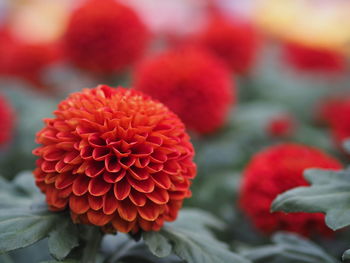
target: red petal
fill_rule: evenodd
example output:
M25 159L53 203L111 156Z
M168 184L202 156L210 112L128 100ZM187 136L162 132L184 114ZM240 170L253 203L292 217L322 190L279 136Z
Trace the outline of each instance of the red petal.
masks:
M78 214L82 214L88 211L89 209L89 205L87 196L79 196L71 195L69 199L69 204L70 208L74 213Z
M111 186L111 184L110 183L106 183L103 179L99 177L100 178L94 178L91 180L90 180L88 188L90 194L94 196L101 196L105 194L110 190Z
M146 196L152 201L157 204L166 204L169 200L169 196L168 191L160 188L155 188L153 192L151 193L146 193Z
M127 199L121 202L120 201L120 205L118 208L118 212L121 218L125 220L130 222L135 220L137 216L137 210L135 206Z
M165 172L169 174L174 175L178 174L178 173L181 169L180 165L175 161L171 160L172 161L166 161L168 162L164 163L164 172Z
M90 179L90 178L84 175L80 175L73 183L72 190L75 195L79 196L83 195L88 191L88 187Z
M160 151L155 151L155 153L154 151L150 157L150 159L154 162L159 163L163 163L167 161L167 156L164 152Z
M115 183L114 187L114 191L115 197L119 200L123 200L129 195L131 188L127 180L123 179L125 180L120 181L116 183Z
M66 153L65 157L64 157L63 161L68 164L79 164L82 160L78 151L74 151L72 152Z
M93 225L102 226L103 226L107 224L112 220L113 216L111 215L107 215L99 211L96 211L90 210L87 212L87 216L91 224L92 223Z
M143 193L149 193L153 191L154 189L154 183L152 179L150 178L141 181L137 180L130 176L127 176L127 179L130 185L136 190Z
M56 172L55 168L56 162L52 162L46 161L44 160L41 165L42 172L43 171L47 173L49 173Z
M144 169L133 167L134 168L130 168L128 171L131 176L137 180L144 180L149 178L149 174L146 169Z
M93 148L90 146L86 146L81 149L81 153L80 154L83 159L87 160L92 159L92 155L94 148Z
M163 172L159 172L157 173L153 173L151 177L157 186L164 189L169 189L171 187L172 183L169 175Z
M61 159L65 152L62 150L56 148L52 148L52 149L45 151L43 155L43 159L45 159L47 161L57 161Z
M129 198L132 202L133 203L137 206L144 206L146 203L147 199L145 195L146 194L140 193L138 192L133 189L132 189L130 193Z
M66 187L71 185L76 178L76 175L74 175L70 173L63 173L58 175L55 182L55 186L57 189L61 189L66 188Z
M99 135L95 133L96 134L91 134L88 138L88 140L89 144L95 148L98 147L102 147L106 146L106 141L99 136Z
M135 166L139 168L145 168L150 162L150 158L148 157L144 157L142 158L137 158L135 162Z
M123 157L118 160L118 161L122 168L127 169L131 166L136 162L136 158L132 156L126 156L128 157Z
M126 221L122 219L118 216L115 216L112 221L112 224L115 229L120 232L127 233L131 231L134 228L136 221L130 222Z
M121 170L121 166L118 161L118 159L117 157L113 155L109 155L105 160L105 166L107 171L115 173Z
M102 208L103 206L103 198L99 196L100 197L88 195L88 200L90 208L92 208L94 210L98 210Z
M150 163L146 168L150 173L154 173L159 172L163 170L164 165L160 163Z
M140 144L138 145L133 147L132 150L132 155L136 157L145 157L150 155L153 151L153 146L149 144Z
M118 182L123 179L126 173L126 172L124 169L122 170L117 173L104 172L103 177L104 180L109 183L114 183Z
M105 167L104 162L92 161L90 161L85 171L85 174L90 177L95 177L102 173L105 169Z
M95 148L92 153L92 156L94 160L100 161L105 159L110 153L110 149L105 147L106 148Z
M103 196L103 212L108 215L112 214L115 212L119 205L119 201L115 198L114 194L111 190L110 192Z
M64 173L69 171L73 169L74 167L74 166L64 163L63 159L59 161L58 161L55 166L55 170L59 173Z
M147 202L147 203L145 206L141 207L137 207L138 212L140 216L144 219L148 221L153 221L157 219L159 215L162 208L160 208L162 207L151 202Z

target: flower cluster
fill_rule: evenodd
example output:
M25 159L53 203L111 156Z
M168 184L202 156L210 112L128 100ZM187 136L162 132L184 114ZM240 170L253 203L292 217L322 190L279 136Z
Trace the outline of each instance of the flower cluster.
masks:
M259 36L256 30L252 25L242 21L236 20L231 21L216 15L208 24L198 36L197 43L206 48L222 59L230 69L239 74L247 73L251 68L255 62L260 41Z
M281 144L266 149L254 156L245 169L244 174L240 201L241 207L257 229L264 233L268 234L280 230L296 232L306 236L314 234L322 234L327 235L331 233L324 223L324 215L317 213L313 214L303 213L284 214L279 212L271 214L270 207L273 200L280 194L295 187L309 185L303 177L304 170L310 168L321 168L335 170L341 169L342 165L338 161L319 150L311 147L295 144Z
M11 138L12 136L12 131L14 124L14 111L9 103L5 97L0 95L0 145L6 144Z
M235 86L225 66L219 61L208 53L199 49L189 48L182 48L166 52L148 60L144 61L135 74L134 79L134 88L146 93L159 100L166 105L180 117L187 127L201 134L211 133L221 127L224 123L229 110L232 104L235 100Z
M346 139L350 138L350 98L347 94L346 96L332 98L325 101L320 105L320 108L317 116L319 120L325 123L329 126L331 130L332 136L336 145L341 149L343 148L342 144Z
M145 51L149 37L149 33L145 26L134 11L128 7L114 0L89 0L82 6L73 12L63 41L66 55L68 60L78 67L97 73L102 74L120 73L142 56Z
M345 71L346 67L346 61L345 57L338 52L330 50L323 48L311 47L296 43L287 43L284 47L284 51L285 59L293 66L297 69L304 71L322 72L335 73L341 73Z
M13 36L9 29L2 29L0 33L0 74L19 78L28 82L38 88L45 88L42 79L42 74L48 66L60 59L60 52L58 46L55 44L33 44L22 41Z
M81 92L71 94L68 98L60 103L53 119L45 119L45 126L37 135L37 143L42 145L32 152L38 156L37 167L34 172L37 186L46 194L47 203L52 211L63 210L69 207L72 219L76 222L101 226L104 231L111 232L118 231L135 233L141 229L146 231L159 230L165 221L170 221L175 219L184 199L191 195L189 187L196 174L196 167L193 161L194 150L183 124L178 117L162 104L139 92L122 88L115 89L107 86L99 86L93 89L86 89Z

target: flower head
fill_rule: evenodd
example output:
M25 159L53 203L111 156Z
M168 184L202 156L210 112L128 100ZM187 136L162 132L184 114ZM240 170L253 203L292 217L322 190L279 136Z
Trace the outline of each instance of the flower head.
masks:
M4 96L0 95L0 145L6 144L11 138L12 136L12 131L14 124L14 111L12 107Z
M146 93L159 100L166 105L178 115L186 125L190 129L202 134L209 133L214 131L223 125L231 105L235 99L235 87L227 70L217 59L206 52L198 49L190 48L182 48L163 53L153 58L146 60L135 73L134 87Z
M295 120L290 116L285 114L283 115L276 116L270 119L267 126L267 131L270 136L275 137L286 137L290 136L294 133L295 129Z
M124 70L142 56L148 43L149 35L148 31L143 23L134 11L130 8L114 0L89 0L72 14L64 39L65 52L67 57L72 63L81 68L94 72L104 74L119 73Z
M101 226L106 231L136 232L141 229L147 231L160 229L164 222L175 219L184 199L190 196L190 184L196 173L196 167L193 161L194 150L183 124L175 114L170 111L162 104L139 92L122 88L115 89L107 86L98 86L97 88L84 90L73 94L59 104L54 118L45 120L45 126L37 135L36 142L42 145L32 152L39 157L34 173L37 185L46 195L47 202L51 210L62 210L69 208L72 219L76 222Z
M255 61L260 40L257 32L252 25L245 22L236 20L231 21L221 17L215 16L198 36L197 41L198 43L222 59L227 65L231 69L235 72L241 74L249 71Z
M324 222L324 215L319 213L312 214L304 213L295 213L291 214L279 213L270 213L270 207L273 200L280 194L295 187L309 185L303 177L304 170L310 168L320 168L336 170L341 169L342 165L335 159L319 150L311 147L295 144L281 144L279 145L270 147L255 155L247 166L244 172L243 182L240 201L241 207L257 229L266 234L281 230L296 232L303 235L320 234L328 235L331 231L326 226Z
M341 54L339 52L323 48L313 47L306 46L301 44L291 42L284 45L284 53L286 61L291 64L295 68L301 70L317 72L340 73L344 72L346 67L346 62L345 57Z
M350 95L345 95L342 97L337 97L328 99L322 102L320 106L317 118L321 121L325 123L329 126L336 146L338 146L341 150L343 147L343 141L350 138Z
M12 77L16 77L26 81L38 88L42 88L46 85L43 84L42 75L45 69L55 62L60 59L60 54L58 46L53 43L37 44L27 43L15 37L9 29L2 29L0 33L0 75L4 75Z

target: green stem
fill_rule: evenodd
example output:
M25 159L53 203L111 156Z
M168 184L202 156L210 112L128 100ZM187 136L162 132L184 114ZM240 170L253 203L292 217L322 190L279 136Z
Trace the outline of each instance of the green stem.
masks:
M86 236L86 245L84 249L83 250L82 262L87 263L95 263L97 254L100 247L101 241L103 236L99 228L95 227L91 227L87 229Z

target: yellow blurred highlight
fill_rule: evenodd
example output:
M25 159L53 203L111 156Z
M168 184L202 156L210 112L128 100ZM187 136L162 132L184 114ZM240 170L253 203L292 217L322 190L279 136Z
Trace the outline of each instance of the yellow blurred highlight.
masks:
M10 25L15 35L19 38L30 43L45 43L52 42L60 38L64 32L69 14L71 0L29 0L23 1L14 2L11 17Z
M325 1L319 0L258 0L257 7L255 15L256 21L265 31L277 37L302 43L307 45L330 48L350 53L350 1L338 0Z

